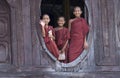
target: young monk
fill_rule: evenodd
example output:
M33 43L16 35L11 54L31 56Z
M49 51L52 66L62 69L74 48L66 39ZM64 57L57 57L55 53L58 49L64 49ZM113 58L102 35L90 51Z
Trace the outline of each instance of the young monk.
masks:
M59 51L56 45L54 39L55 41L55 34L54 30L52 26L49 26L50 19L49 15L45 14L44 13L42 20L40 20L40 23L42 27L41 26L42 30L42 33L46 46L51 53L52 53L57 59L59 55Z
M58 27L55 28L56 42L57 46L61 53L65 52L66 59L62 62L67 63L68 59L67 61L68 55L68 41L70 37L70 34L68 29L64 27L65 21L65 19L62 15L60 18L59 16L57 23L58 23Z
M69 23L70 37L71 37L70 41L69 54L69 62L71 62L75 60L79 55L80 57L80 55L83 51L83 50L88 48L88 44L86 40L86 36L89 30L89 28L87 22L86 23L85 19L81 18L81 14L82 14L81 8L77 6L77 7L74 8L74 12L73 13L75 16L75 18L70 20Z

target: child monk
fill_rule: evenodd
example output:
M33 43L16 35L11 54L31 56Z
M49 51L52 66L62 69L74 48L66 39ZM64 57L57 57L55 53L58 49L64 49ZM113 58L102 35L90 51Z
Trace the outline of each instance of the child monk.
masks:
M82 12L80 6L79 8L78 6L74 8L74 12L73 13L75 16L75 18L70 20L69 23L70 37L71 37L70 41L69 54L69 62L71 62L75 60L79 55L80 57L80 55L83 51L83 50L88 48L88 44L86 40L86 36L89 30L88 24L87 23L84 18L81 17Z
M46 46L51 53L52 53L57 59L59 55L59 51L56 45L54 39L55 41L55 33L53 27L49 25L50 19L49 15L45 14L44 13L42 20L40 20L40 23L42 27L41 26L42 30L42 33Z
M69 31L65 26L64 28L65 20L65 19L62 15L60 18L59 16L57 23L58 23L58 27L55 28L56 42L57 46L61 53L63 53L64 51L65 55L65 60L62 62L67 63L68 59L67 61L68 55L68 41L70 37L70 35Z

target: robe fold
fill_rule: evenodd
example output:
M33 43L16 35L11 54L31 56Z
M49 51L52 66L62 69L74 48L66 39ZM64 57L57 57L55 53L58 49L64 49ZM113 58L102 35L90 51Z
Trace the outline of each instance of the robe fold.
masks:
M87 22L86 23L85 19L81 18L77 18L75 19L71 22L71 24L70 37L70 41L69 54L68 53L69 58L68 56L69 62L75 61L74 60L79 56L81 56L79 55L83 52L84 48L84 41L86 36L89 31L89 28Z

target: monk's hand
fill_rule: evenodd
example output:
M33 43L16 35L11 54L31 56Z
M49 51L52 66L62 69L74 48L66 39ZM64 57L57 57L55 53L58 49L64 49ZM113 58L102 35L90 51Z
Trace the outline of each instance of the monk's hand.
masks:
M65 51L65 49L62 49L61 52L64 53Z
M49 37L51 38L55 37L51 34L49 34Z
M60 51L59 49L59 53L62 53L61 49Z
M48 33L50 38L53 38L54 37L52 33L52 31L51 29Z
M42 25L43 28L45 25L44 21L42 19L41 21L40 19L39 24Z
M88 49L88 47L89 47L87 42L85 42L84 45L84 49Z

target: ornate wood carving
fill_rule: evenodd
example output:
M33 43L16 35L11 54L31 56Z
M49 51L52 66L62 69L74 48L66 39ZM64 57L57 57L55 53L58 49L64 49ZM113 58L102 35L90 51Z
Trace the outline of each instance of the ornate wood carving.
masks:
M5 43L1 44L0 45L0 63L3 63L7 62L8 58L8 44L5 45Z
M8 23L2 20L0 20L0 37L4 37L5 35L6 33L7 35L7 24L5 23Z
M0 64L7 64L5 65L10 64L11 64L11 59L12 61L11 54L11 36L10 27L11 29L10 20L10 11L9 6L5 0L1 0L0 3Z

